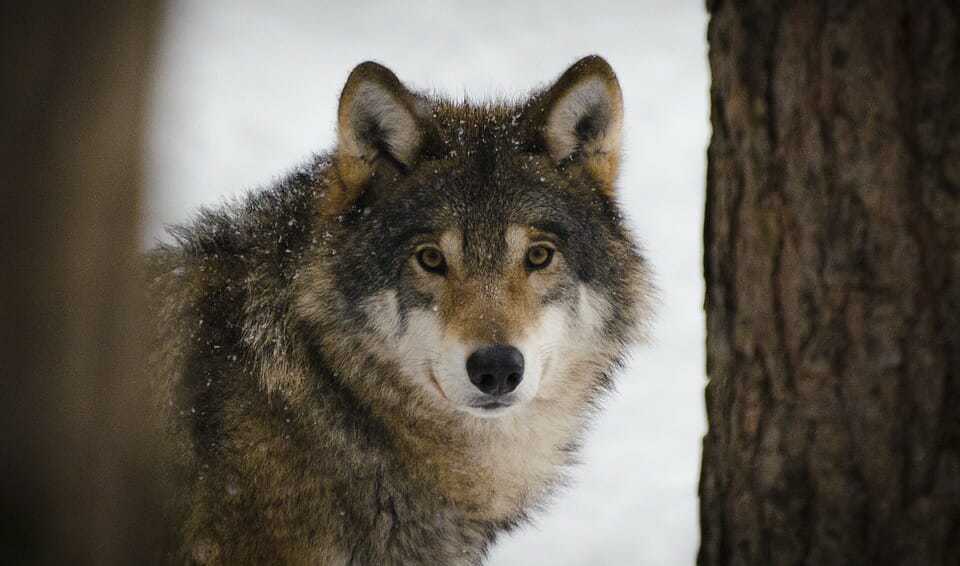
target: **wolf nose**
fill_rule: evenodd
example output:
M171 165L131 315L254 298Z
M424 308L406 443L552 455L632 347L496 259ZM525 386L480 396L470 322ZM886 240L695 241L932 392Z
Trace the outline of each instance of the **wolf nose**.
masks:
M516 389L523 377L524 365L524 359L522 353L515 347L504 345L493 345L481 348L470 355L467 360L466 367L470 381L482 392L494 396L509 393Z

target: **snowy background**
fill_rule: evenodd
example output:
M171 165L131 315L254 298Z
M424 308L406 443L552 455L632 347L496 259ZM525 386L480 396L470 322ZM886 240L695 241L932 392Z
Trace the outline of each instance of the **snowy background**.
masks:
M534 524L502 539L491 555L490 565L692 565L699 542L696 491L701 437L705 429L702 392L704 383L701 246L705 151L708 139L708 80L705 35L707 17L701 0L490 2L259 2L231 0L174 1L167 18L152 105L148 171L150 191L145 238L148 244L163 238L162 224L185 220L197 208L266 184L313 153L333 145L337 96L352 66L369 58L387 64L407 85L460 97L516 96L550 81L582 55L597 53L607 58L618 74L626 99L626 157L621 181L622 200L657 272L663 300L652 343L638 349L591 433L575 481Z

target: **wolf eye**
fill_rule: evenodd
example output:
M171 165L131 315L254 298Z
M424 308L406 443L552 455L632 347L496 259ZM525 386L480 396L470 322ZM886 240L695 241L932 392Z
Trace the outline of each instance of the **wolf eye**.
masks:
M554 251L552 247L542 244L532 246L528 249L525 260L525 264L528 270L539 270L548 266L553 259Z
M442 274L446 273L446 264L445 259L441 251L434 247L424 247L415 254L418 262L423 269L431 273Z

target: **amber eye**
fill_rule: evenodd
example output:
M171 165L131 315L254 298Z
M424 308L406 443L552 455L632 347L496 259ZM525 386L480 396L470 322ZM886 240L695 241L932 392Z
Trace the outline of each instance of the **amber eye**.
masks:
M538 244L529 248L526 257L525 263L528 270L539 270L548 266L553 259L554 251L552 247L542 244Z
M443 255L441 251L434 247L424 247L415 254L418 262L423 269L431 273L442 274L446 273L446 263Z

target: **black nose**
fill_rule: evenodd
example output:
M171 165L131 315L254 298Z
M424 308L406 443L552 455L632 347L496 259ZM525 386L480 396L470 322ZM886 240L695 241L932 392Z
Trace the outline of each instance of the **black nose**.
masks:
M502 395L515 390L523 378L524 360L522 353L514 347L505 345L493 345L479 349L469 356L466 363L467 372L471 382L480 390L489 395Z

